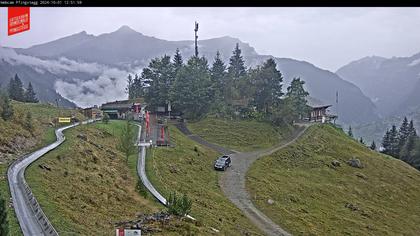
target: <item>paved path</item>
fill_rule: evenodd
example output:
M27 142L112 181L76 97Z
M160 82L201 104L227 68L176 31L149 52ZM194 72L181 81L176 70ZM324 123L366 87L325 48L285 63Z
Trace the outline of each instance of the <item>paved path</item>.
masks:
M232 166L226 170L219 180L219 183L225 195L259 228L268 235L291 235L275 223L253 205L249 194L246 190L245 184L246 180L246 173L254 161L263 156L269 155L293 143L304 133L309 126L308 124L302 125L302 127L295 131L288 139L273 147L266 149L251 152L237 153L230 151L220 152L224 154L231 154L232 162ZM177 125L179 130L195 141L203 139L191 133L183 122ZM204 142L198 142L217 151L226 149L214 144L206 145L209 143L204 140ZM217 150L214 146L218 146Z
M15 161L8 169L8 180L14 209L22 231L25 236L57 235L58 234L45 215L42 210L31 191L24 177L25 170L30 164L45 154L59 146L59 145L65 141L65 137L63 133L64 130L77 126L80 123L75 123L75 124L60 128L55 131L57 141L30 154L24 156ZM84 124L92 122L92 120L85 122L81 122Z

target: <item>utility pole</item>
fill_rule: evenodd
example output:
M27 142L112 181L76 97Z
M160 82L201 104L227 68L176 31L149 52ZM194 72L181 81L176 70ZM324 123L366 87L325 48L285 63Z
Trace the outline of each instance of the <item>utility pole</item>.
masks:
M197 42L198 38L197 34L198 30L198 26L199 26L197 22L195 22L195 30L194 28L195 34L195 57L198 57L198 49Z

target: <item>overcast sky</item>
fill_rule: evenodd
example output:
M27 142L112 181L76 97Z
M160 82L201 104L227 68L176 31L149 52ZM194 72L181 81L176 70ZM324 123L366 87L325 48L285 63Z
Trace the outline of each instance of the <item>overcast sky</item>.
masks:
M223 36L227 35L238 38L254 47L258 53L307 61L325 69L333 71L353 60L368 56L375 55L387 57L398 56L410 56L420 51L420 8L299 8L31 8L31 27L30 31L7 37L7 8L0 8L0 45L14 47L28 47L32 45L46 42L85 30L90 34L96 35L114 31L122 25L127 25L141 33L159 38L170 40L178 40L193 39L193 26L196 19L200 24L199 39L204 39Z

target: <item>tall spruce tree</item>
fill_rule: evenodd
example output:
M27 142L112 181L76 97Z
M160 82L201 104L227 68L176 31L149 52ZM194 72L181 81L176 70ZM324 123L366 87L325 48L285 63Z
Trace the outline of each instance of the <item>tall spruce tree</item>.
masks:
M149 84L150 81L144 79L136 74L135 73L134 77L130 90L131 98L135 98L144 97L146 88Z
M230 60L228 70L229 76L234 80L246 75L246 71L245 62L241 54L241 49L239 48L239 44L237 43L233 52L233 54L230 58Z
M396 158L398 158L399 154L399 140L397 128L394 124L391 129L389 131L389 149L387 153L388 154Z
M390 155L391 146L390 135L390 131L388 130L387 129L383 137L382 142L382 148L383 148L381 152L385 154Z
M413 156L413 152L415 148L416 144L416 140L418 140L418 137L416 136L409 136L404 144L401 148L399 155L401 160L408 162L412 157Z
M177 73L175 81L171 91L171 101L174 108L182 112L187 119L196 119L206 114L209 109L211 101L211 94L210 85L211 83L210 72L207 61L204 57L199 58L194 56L190 58L185 66Z
M276 107L280 106L281 102L281 98L283 94L282 90L282 86L283 78L281 73L277 70L275 61L270 58L260 67L256 69L257 73L253 73L252 82L255 86L254 102L258 111L268 114Z
M361 144L365 144L364 139L363 141L363 137L360 137L359 141Z
M181 67L182 69L183 64L183 60L179 50L177 47L173 60L173 64L175 69L175 73L177 73L178 72Z
M155 108L159 106L165 106L170 100L169 94L172 87L175 74L174 71L174 67L169 56L166 55L160 58L152 59L147 68L144 68L141 76L143 81L149 81L150 85L147 89L145 95L145 99L147 103L151 108Z
M403 121L400 127L398 132L399 142L399 148L398 146L399 151L401 150L408 138L410 134L409 131L409 123L407 117L404 117Z
M25 92L25 102L34 103L38 103L39 101L36 96L36 94L31 83L32 82L29 82L28 87Z
M134 82L133 78L131 74L130 73L127 77L127 87L125 88L127 95L128 93L128 98L130 99L134 98L133 94L134 90L134 85L133 87Z
M412 121L411 119L408 127L408 131L409 135L407 136L417 136L417 134L416 129L415 129L413 120Z
M18 76L19 75L15 74L15 77L10 80L8 90L9 95L10 99L17 100L15 101L20 101L24 102L25 100L24 91L22 82Z
M287 90L286 96L290 98L291 98L293 105L294 108L299 117L299 119L301 119L305 116L306 116L309 111L309 105L308 107L306 97L310 94L302 87L305 83L305 81L304 81L299 78L294 78L291 83Z
M226 66L222 60L220 56L220 54L218 50L211 69L210 71L212 84L212 86L214 91L214 95L217 101L218 100L223 100L224 98L224 89L226 85Z

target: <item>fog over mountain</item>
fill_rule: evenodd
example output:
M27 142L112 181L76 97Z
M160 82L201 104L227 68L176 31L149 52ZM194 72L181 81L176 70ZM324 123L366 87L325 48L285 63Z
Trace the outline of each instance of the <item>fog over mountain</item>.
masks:
M49 83L45 86L55 90L67 99L83 107L126 97L124 90L128 73L140 73L142 68L148 65L150 59L165 55L173 55L178 47L185 61L194 53L194 44L192 40L178 41L170 41L144 35L126 26L122 26L116 31L95 36L84 31L73 35L25 49L15 49L16 53L13 57L17 64L24 64L34 69L32 79L37 81L43 79L42 73L35 70L43 70L56 76L55 83ZM218 38L203 40L199 40L199 54L206 56L211 65L217 50L221 53L226 64L237 42L248 66L255 67L270 57L274 58L278 65L278 69L283 73L286 86L295 77L299 77L306 81L306 87L312 96L325 104L334 105L335 113L338 106L338 114L341 121L347 123L354 123L372 121L378 118L375 106L369 98L363 94L359 88L350 82L344 80L332 72L321 69L307 62L286 58L276 58L269 55L259 55L252 46L236 38L226 36ZM336 91L339 91L339 103L336 104ZM9 52L9 57L14 53Z
M364 93L371 98L377 107L379 112L383 116L395 115L401 113L408 113L420 108L420 52L410 57L398 57L386 58L373 56L354 61L340 68L336 73L343 78L359 86Z

